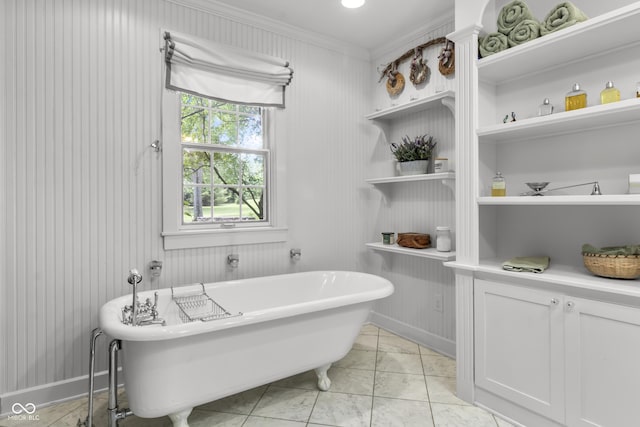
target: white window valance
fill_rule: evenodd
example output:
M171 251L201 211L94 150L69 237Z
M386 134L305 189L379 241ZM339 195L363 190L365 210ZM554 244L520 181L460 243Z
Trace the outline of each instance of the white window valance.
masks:
M285 102L285 87L291 82L293 71L286 60L252 52L174 32L165 31L164 36L165 42L166 88L186 92L200 96L232 103L262 106L272 106L284 108Z

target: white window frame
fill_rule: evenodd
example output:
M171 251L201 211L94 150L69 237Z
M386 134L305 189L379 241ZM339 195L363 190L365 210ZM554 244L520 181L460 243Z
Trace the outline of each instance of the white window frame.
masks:
M286 180L286 171L284 167L284 139L276 141L276 135L274 123L282 112L271 108L264 108L263 133L270 155L266 172L267 190L267 221L245 226L238 223L232 228L221 227L221 223L211 223L192 225L183 225L183 189L182 152L180 120L181 109L179 92L163 89L162 111L163 215L163 237L165 250L282 242L287 240L287 232L285 212L286 201L284 187Z

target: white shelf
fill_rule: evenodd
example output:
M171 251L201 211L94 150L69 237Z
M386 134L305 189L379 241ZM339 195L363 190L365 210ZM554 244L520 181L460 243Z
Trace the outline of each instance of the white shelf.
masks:
M379 243L367 243L366 246L373 250L379 251L390 252L400 254L413 256L445 261L450 261L455 259L455 252L440 252L433 248L419 249L415 249L402 247L395 244L391 245Z
M479 60L477 64L480 80L495 83L521 78L540 71L550 69L619 48L637 41L640 24L640 1L634 3L550 34Z
M367 179L364 181L372 185L392 183L409 182L416 181L445 180L455 180L455 172L445 172L443 173L421 174L417 175L397 176Z
M538 282L566 286L579 289L602 292L633 297L640 297L640 280L637 279L633 280L611 279L599 277L591 274L586 268L563 265L557 265L552 263L549 268L542 273L513 272L502 269L502 261L494 259L489 260L483 260L477 265L454 262L446 262L445 266L463 270L489 274L509 280L518 279L523 279Z
M491 143L495 142L514 143L533 138L540 138L582 131L614 125L618 125L630 122L640 121L640 98L635 98L608 104L594 106L567 112L562 112L545 116L498 124L479 128L477 132L479 143Z
M366 115L365 118L372 120L384 121L394 119L402 115L415 112L422 111L437 107L441 105L446 105L453 113L455 97L455 92L449 90L430 96L412 101L408 103L388 108Z
M625 206L640 205L640 194L623 194L621 195L602 195L598 196L584 195L569 195L555 196L551 195L539 196L518 196L496 197L479 197L477 201L479 205L511 205L515 206L538 205L574 206L601 205L610 206L614 205Z

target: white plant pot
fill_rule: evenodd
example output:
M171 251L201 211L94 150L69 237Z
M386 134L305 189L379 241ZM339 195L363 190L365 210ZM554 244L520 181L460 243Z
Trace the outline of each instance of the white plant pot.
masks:
M428 170L429 160L416 160L418 161L398 162L397 164L397 168L399 175L404 176L409 175L426 174Z

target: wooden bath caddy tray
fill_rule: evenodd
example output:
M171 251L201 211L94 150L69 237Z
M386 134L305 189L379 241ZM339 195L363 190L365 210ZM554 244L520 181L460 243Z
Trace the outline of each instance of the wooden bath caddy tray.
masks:
M431 247L431 242L429 234L416 233L410 232L412 233L398 233L397 244L400 246L417 249L423 249Z
M174 287L171 288L173 300L179 308L179 314L183 323L187 323L199 320L204 322L238 316L242 315L242 313L233 314L229 312L209 297L205 290L204 284L199 283L203 290L199 293L180 296L174 294Z

